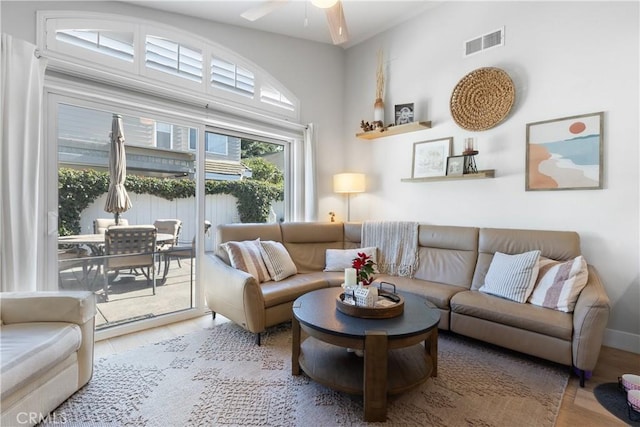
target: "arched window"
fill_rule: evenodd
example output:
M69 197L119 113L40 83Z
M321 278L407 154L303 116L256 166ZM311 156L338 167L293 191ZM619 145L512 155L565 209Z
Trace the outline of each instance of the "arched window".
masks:
M210 100L281 118L299 120L299 103L297 98L275 79L255 64L227 49L204 38L173 28L125 16L81 12L39 11L38 15L39 23L38 44L43 54L49 58L49 68L95 78L122 86L124 81L140 90L143 85L149 91L175 91L178 87L183 95L190 95L195 99L202 99L203 95Z

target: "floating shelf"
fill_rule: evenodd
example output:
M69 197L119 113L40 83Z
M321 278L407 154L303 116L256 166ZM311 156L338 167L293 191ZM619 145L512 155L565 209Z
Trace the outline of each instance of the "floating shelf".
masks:
M357 138L366 139L370 140L373 139L395 135L427 129L431 128L431 121L422 121L420 122L414 122L402 125L395 125L384 128L384 130L374 130L355 134Z
M477 173L471 174L466 174L458 176L440 176L432 177L410 178L405 178L401 179L401 182L426 182L462 180L486 179L495 177L495 170L482 170Z

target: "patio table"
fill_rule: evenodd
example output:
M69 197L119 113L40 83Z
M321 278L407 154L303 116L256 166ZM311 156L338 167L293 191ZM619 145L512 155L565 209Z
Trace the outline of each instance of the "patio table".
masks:
M99 233L97 234L83 234L64 236L60 236L58 239L58 245L67 245L78 246L85 245L91 249L91 256L95 257L104 256L105 234L103 233ZM173 234L163 233L158 233L156 237L156 243L159 245L172 242L176 239ZM168 272L168 268L164 270L162 279L160 279L162 284L166 279L166 275ZM162 256L162 250L157 252Z

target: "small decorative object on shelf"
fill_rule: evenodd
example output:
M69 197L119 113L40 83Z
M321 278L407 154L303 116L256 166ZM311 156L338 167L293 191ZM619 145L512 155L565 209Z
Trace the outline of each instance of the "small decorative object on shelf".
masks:
M335 222L335 216L336 216L335 212L331 211L329 213L330 218L330 222Z
M464 155L464 174L477 174L478 172L475 161L475 156L479 153L476 149L475 144L475 138L469 137L465 139L463 155Z
M376 97L374 105L374 122L380 122L381 126L380 127L384 128L384 120L385 116L383 99L384 97L384 68L383 54L382 50L379 50L377 57L376 84Z
M370 124L367 122L362 121L360 125L364 132L355 134L357 138L366 139L370 140L382 137L396 135L411 132L419 131L431 128L431 121L426 121L414 122L402 125L398 125L390 124L381 128L374 128L374 124Z

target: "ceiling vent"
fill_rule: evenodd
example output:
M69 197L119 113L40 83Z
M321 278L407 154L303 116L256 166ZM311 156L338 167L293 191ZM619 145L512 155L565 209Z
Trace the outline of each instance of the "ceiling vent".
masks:
M504 45L504 27L501 28L464 42L464 57L472 55L488 49Z

